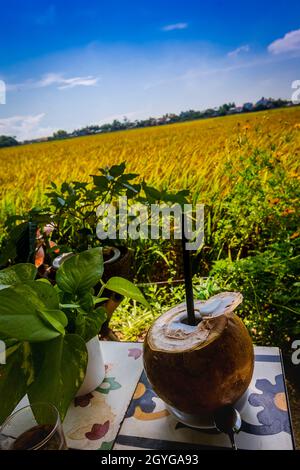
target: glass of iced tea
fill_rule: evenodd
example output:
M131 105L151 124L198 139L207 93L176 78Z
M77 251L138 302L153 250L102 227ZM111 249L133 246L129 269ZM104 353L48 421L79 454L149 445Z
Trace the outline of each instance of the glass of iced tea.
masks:
M10 416L4 423L0 429L0 450L67 450L67 447L58 410L51 403L37 403L20 409Z

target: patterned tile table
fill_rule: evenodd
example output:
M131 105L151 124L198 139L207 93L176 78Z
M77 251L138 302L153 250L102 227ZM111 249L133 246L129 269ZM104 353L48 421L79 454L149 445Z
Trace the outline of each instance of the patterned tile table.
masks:
M214 430L201 431L189 428L176 421L166 409L164 404L153 392L143 371L142 350L142 343L126 343L102 342L101 346L106 366L106 379L99 388L87 396L76 399L69 409L64 425L68 446L74 449L91 450L120 449L149 449L170 450L177 449L228 448L228 438ZM255 347L255 368L253 378L249 388L247 401L241 412L243 422L241 431L237 436L237 444L240 449L294 449L293 437L280 352L278 348ZM19 406L27 404L24 399Z
M280 351L276 348L264 347L255 347L255 366L253 378L248 391L247 401L241 410L242 422L242 428L236 439L238 449L294 449L294 443ZM228 437L213 430L202 431L189 428L180 423L167 411L163 402L156 396L143 373L139 382L122 426L115 443L114 449L154 449L167 450L178 449L229 448Z

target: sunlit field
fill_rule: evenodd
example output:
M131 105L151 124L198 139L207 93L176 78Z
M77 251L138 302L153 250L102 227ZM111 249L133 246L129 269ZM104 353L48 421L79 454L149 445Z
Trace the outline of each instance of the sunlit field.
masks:
M42 202L42 193L51 181L59 182L86 179L100 167L126 161L128 170L136 172L158 187L167 187L171 190L189 188L194 198L207 201L215 189L229 191L229 186L223 164L227 161L234 165L238 156L250 152L255 148L263 149L271 152L273 156L279 159L291 177L295 177L299 168L300 132L300 108L269 111L169 125L59 141L29 145L0 150L0 189L1 195L0 218L2 222L6 215L25 210Z

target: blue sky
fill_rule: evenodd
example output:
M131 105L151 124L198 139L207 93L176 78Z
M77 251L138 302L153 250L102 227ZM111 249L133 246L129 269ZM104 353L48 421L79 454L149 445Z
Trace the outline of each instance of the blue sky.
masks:
M239 104L266 96L291 98L291 83L300 78L300 2L287 0L242 2L226 0L144 1L48 0L6 1L0 0L1 12L0 47L0 78L5 82L7 91L6 104L0 106L0 134L16 135L20 139L45 136L60 128L70 130L94 123L101 123L125 116L132 120L191 108L201 109L232 100Z

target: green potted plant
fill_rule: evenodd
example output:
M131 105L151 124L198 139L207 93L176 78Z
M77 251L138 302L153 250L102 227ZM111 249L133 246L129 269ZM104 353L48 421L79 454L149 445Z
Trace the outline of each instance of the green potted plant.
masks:
M103 257L101 248L94 248L76 255L66 261L57 271L55 287L46 279L35 280L37 271L33 264L19 264L0 271L0 339L6 344L6 364L0 365L0 396L1 400L0 423L11 413L22 398L27 394L30 402L51 402L57 407L63 420L72 400L81 388L84 381L88 382L92 378L85 375L94 369L89 363L89 352L91 360L97 360L95 349L90 342L97 344L96 338L101 327L106 318L102 295L105 288L148 305L139 289L127 280L115 276L104 283L96 297L93 287L101 280L103 273Z

